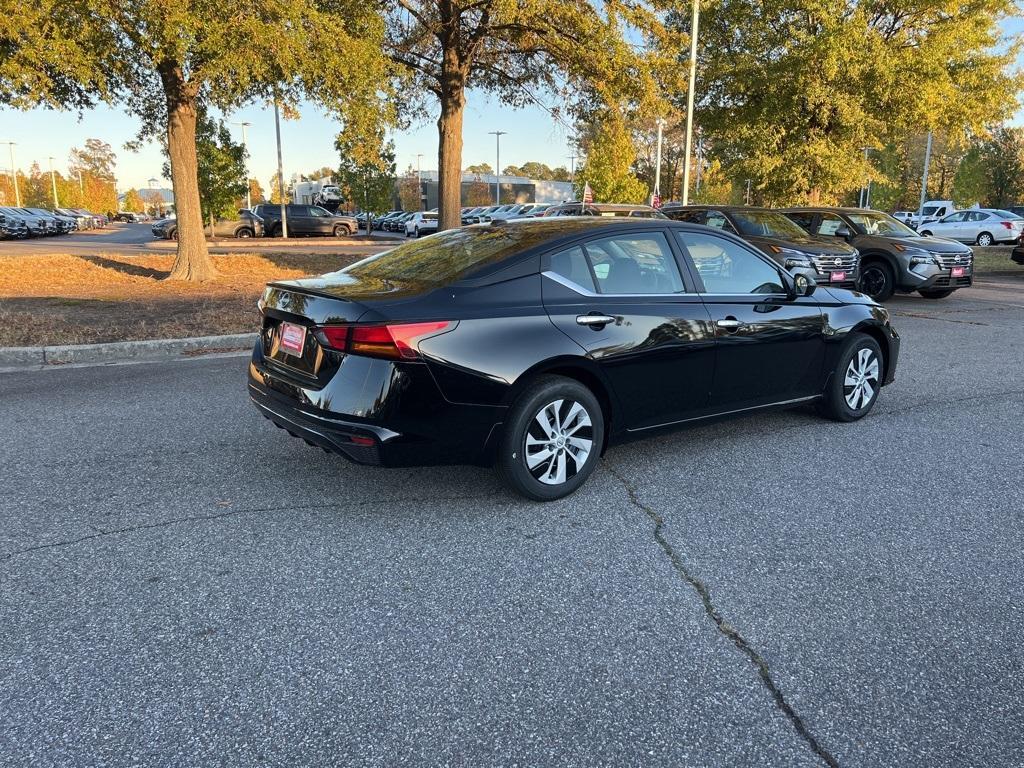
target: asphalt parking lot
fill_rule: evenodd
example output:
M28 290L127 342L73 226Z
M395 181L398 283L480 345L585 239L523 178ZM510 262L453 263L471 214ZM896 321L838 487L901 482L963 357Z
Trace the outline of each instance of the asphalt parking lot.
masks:
M260 417L246 400L243 358L0 374L0 461L5 479L0 534L0 763L14 766L142 765L777 766L1012 766L1024 764L1024 562L1024 383L1024 281L993 278L940 302L906 296L889 302L904 342L898 377L869 417L851 426L823 422L807 411L779 413L693 429L611 450L588 485L567 500L543 506L512 499L485 470L462 468L387 470L356 467L288 438Z

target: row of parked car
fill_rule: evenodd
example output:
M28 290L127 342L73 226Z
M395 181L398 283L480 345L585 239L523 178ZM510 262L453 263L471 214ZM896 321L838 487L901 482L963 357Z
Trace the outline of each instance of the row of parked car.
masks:
M12 207L2 206L0 210L0 239L14 239L60 235L80 230L105 227L110 222L105 215L92 213L83 209L62 208L48 209L29 207Z
M251 209L239 209L236 215L215 219L212 233L216 237L241 238L266 237L280 237L284 229L283 218L286 218L289 237L320 236L347 237L357 232L359 225L355 217L331 212L324 208L314 205L287 204L282 217L282 206L278 204L258 204ZM177 240L178 231L176 218L168 218L153 222L150 229L157 238Z

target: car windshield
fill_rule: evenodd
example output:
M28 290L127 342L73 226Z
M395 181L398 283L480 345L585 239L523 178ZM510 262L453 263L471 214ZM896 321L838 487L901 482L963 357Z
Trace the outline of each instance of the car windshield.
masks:
M938 206L927 206L923 208L922 213L924 216L928 216L935 215L939 208Z
M919 237L918 233L887 214L881 213L858 213L848 214L848 218L865 234L892 237Z
M768 236L773 237L807 239L807 233L784 215L769 211L743 211L732 213L732 217L735 221L741 233L748 236Z
M552 227L539 223L513 226L460 228L443 231L428 238L406 243L366 259L325 277L351 277L363 281L415 283L427 286L440 286L463 278L487 266L499 263L509 257L549 240L553 235ZM558 234L567 228L563 221L557 224Z

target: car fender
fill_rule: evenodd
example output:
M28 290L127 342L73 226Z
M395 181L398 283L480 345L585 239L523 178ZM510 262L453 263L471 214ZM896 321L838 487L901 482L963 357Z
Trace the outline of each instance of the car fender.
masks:
M871 259L879 259L888 264L893 271L898 281L901 273L905 270L899 263L895 256L888 252L883 250L873 248L860 252L859 265L863 265L867 261Z

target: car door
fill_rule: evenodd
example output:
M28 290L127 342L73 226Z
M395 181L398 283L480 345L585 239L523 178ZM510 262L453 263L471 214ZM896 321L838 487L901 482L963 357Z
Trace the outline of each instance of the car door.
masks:
M928 230L935 236L958 240L962 240L964 236L963 231L964 220L968 212L961 211L952 214L930 224L924 225L924 228Z
M675 234L700 282L698 289L713 322L716 338L715 368L710 405L715 412L730 411L813 396L821 392L825 343L823 315L814 297L789 297L778 265L738 240L714 233L678 230Z
M999 223L992 221L995 217L988 213L979 211L968 211L961 226L959 239L968 243L975 243L981 231L986 231L991 234L995 234L993 226L999 227Z
M296 205L292 204L287 206L287 218L289 234L302 235L309 235L315 233L312 218L309 212L309 207L304 205Z
M325 209L319 206L308 206L307 209L310 216L310 222L312 233L323 235L333 235L333 230L336 223L331 213Z
M714 333L707 310L693 286L685 281L667 231L660 228L633 228L612 235L602 226L601 233L544 257L542 294L545 307L553 324L576 342L601 369L611 387L626 428L634 430L675 422L705 413L709 402L714 360Z

